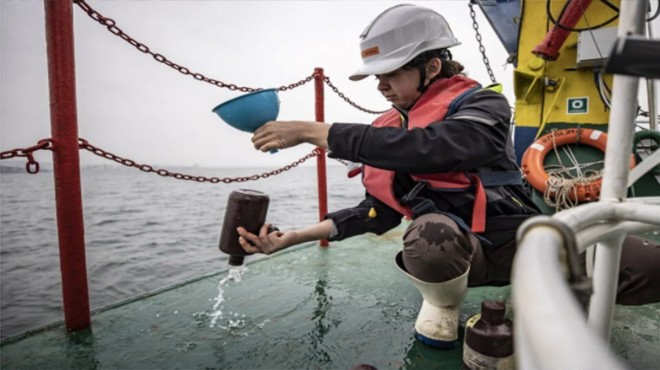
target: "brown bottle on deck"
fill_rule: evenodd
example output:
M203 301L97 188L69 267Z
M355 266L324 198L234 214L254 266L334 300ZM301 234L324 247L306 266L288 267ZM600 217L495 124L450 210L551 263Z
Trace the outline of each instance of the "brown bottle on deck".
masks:
M269 197L264 193L258 191L246 189L240 189L231 192L228 198L222 229L220 237L219 248L222 252L229 254L229 265L236 266L242 265L244 260L244 256L250 254L241 247L238 241L239 236L236 230L239 226L243 227L248 231L258 235L260 229L265 222L269 203Z
M463 365L465 369L475 370L498 369L514 369L513 324L511 320L505 319L506 307L504 302L500 301L487 300L482 302L481 313L471 317L466 323L463 351Z

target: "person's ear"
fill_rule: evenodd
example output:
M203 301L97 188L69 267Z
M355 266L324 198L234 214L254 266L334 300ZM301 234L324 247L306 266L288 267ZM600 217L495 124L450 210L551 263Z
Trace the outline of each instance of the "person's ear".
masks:
M439 75L442 67L442 63L440 59L441 58L434 58L430 60L429 61L426 66L426 71L427 79L430 80Z

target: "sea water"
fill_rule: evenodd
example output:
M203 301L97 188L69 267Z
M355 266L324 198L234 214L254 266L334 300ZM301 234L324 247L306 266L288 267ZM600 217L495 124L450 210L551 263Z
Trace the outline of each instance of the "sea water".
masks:
M82 168L83 208L90 305L93 309L198 276L227 269L227 256L217 248L228 195L234 189L254 189L268 194L271 200L267 220L283 230L306 226L318 221L317 177L315 166L299 166L276 176L243 183L215 184L178 180L112 164ZM4 337L63 319L58 244L52 172L43 171L36 175L3 173L0 177L0 252L1 318L0 335ZM330 211L356 205L363 197L364 192L358 177L348 179L344 165L328 165L328 207ZM174 171L192 175L223 178L254 175L273 170L268 168L222 169L189 168L167 168ZM240 324L240 313L223 312L215 321L213 325L228 324L220 319L230 317ZM218 297L209 297L211 307L200 307L200 312L212 312ZM249 261L260 257L250 255Z
M235 312L223 313L223 303L225 300L225 287L232 283L237 283L241 281L243 274L247 271L247 267L243 265L230 267L226 276L219 281L218 286L218 295L213 299L214 303L212 311L210 315L211 320L209 326L214 327L218 324L218 320L222 320L223 318L227 318L228 322L226 326L222 326L222 322L219 326L224 329L229 329L229 328L243 325L243 321L239 316L244 317L246 316Z

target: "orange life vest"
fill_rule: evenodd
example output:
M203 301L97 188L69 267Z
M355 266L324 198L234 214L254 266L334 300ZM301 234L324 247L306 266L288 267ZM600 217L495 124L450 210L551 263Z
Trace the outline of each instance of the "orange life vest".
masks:
M408 129L423 128L432 123L442 121L450 110L454 110L450 106L480 86L477 82L462 75L457 75L450 78L439 80L433 83L419 99L408 113ZM441 189L464 189L475 188L475 199L473 207L471 227L473 232L478 233L485 231L486 207L486 193L478 175L461 172L447 172L431 174L410 174L414 181L426 181L432 188ZM412 218L413 213L410 207L403 205L395 195L393 190L394 172L364 165L363 183L368 193L402 214ZM372 125L376 127L402 127L402 117L396 109L392 109L373 121Z

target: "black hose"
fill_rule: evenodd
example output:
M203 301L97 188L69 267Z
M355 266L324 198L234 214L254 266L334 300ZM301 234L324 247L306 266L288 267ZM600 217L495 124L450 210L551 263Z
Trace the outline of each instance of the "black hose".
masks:
M581 28L573 28L562 25L554 18L551 12L551 0L546 0L546 12L548 17L552 23L561 29L571 32L577 32L594 30L605 26L611 23L616 20L619 16L618 9L606 0L600 0L604 3L610 7L617 10L617 14L611 18L597 25L591 27ZM567 1L561 11L560 16L560 20L569 2Z

